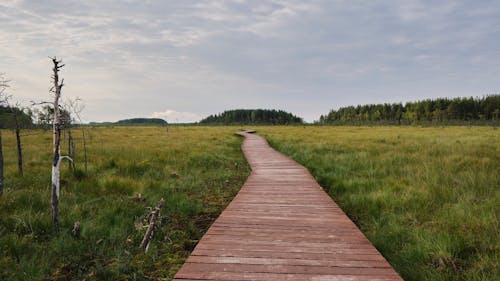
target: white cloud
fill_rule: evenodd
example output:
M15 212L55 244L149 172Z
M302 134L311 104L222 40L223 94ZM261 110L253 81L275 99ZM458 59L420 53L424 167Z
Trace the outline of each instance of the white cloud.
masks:
M169 109L166 110L162 112L152 112L154 113L150 116L156 118L161 118L165 120L170 123L189 123L198 121L201 119L199 115L194 113L188 112L181 112Z

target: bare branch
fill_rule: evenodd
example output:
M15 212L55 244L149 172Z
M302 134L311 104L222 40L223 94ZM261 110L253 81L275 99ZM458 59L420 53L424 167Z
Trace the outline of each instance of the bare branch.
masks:
M5 79L3 73L0 73L0 104L2 103L6 103L10 97L9 95L5 95L6 89L10 87L9 84L10 80Z
M151 240L153 237L154 228L156 227L156 221L157 221L160 214L160 210L164 204L164 200L165 199L161 198L157 205L153 210L150 215L149 223L148 227L139 247L144 249L146 253L148 251Z
M66 110L71 113L73 113L76 117L77 118L73 120L81 123L81 115L80 115L84 108L84 105L80 103L83 100L78 97L76 97L76 98L72 100L70 99L65 101Z
M71 162L72 163L73 163L73 159L69 156L60 156L59 161L63 161L61 160L65 159Z
M42 102L38 102L30 101L32 106L47 104L51 104L52 106L53 102L45 102L47 101Z

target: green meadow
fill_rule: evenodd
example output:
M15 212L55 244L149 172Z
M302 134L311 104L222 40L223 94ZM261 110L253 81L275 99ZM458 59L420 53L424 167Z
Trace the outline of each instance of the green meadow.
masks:
M83 166L83 149L80 130L73 131L77 145L76 170L72 171L66 162L62 165L60 211L60 231L56 232L52 224L50 204L51 132L23 131L24 176L17 175L14 135L9 131L2 131L6 169L4 194L0 199L0 280L170 280L207 229L238 191L250 172L240 147L242 139L233 134L239 127L199 127L195 126L161 127L86 127L89 166L86 173ZM406 280L498 280L500 254L500 132L490 127L369 127L268 126L256 128L259 134L267 137L271 145L307 167L330 196L336 201L401 275ZM161 214L161 223L146 254L138 247L146 229L147 214L160 198L166 199ZM81 238L74 238L71 232L75 221L81 222ZM139 193L144 200L136 199Z
M308 168L325 190L342 208L405 280L499 280L500 246L500 132L490 127L312 127L275 128L258 128L259 132L267 137L272 146L291 157Z
M240 149L242 139L234 135L236 128L226 127L170 127L168 133L164 127L100 127L87 129L88 155L89 166L86 174L83 165L83 148L78 130L73 132L77 144L76 171L72 172L64 162L61 167L60 232L56 234L51 219L50 195L52 132L24 131L23 141L25 166L23 178L17 175L14 136L10 131L3 131L6 172L6 189L0 200L0 280L160 280L170 280L182 264L203 234L237 192L248 176L249 168ZM164 197L165 203L161 211L161 226L155 233L148 253L144 254L139 245L143 237L149 208L155 206L160 199ZM70 232L75 221L81 222L81 239L75 239ZM139 192L145 201L134 199Z

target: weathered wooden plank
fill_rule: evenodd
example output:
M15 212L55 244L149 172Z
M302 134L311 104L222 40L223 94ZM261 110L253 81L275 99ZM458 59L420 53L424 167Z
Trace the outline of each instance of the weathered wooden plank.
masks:
M252 168L252 173L241 190L200 241L190 257L176 275L174 280L318 280L349 280L353 281L382 280L402 280L387 262L338 206L322 189L306 169L282 154L272 149L262 137L242 132L244 137L243 150L248 161Z
M388 270L390 267L382 268L358 267L345 267L323 266L316 266L310 265L304 266L300 265L272 264L268 265L264 264L245 264L205 263L194 263L186 262L185 265L191 265L191 267L183 267L178 273L181 277L186 271L187 274L197 272L201 273L212 272L221 272L225 273L230 272L265 273L299 274L337 275L360 275L391 276L389 277L397 276L395 272Z
M178 281L198 280L227 281L267 281L271 280L279 281L283 280L290 281L396 281L401 280L399 277L379 276L346 275L327 275L305 274L286 274L264 273L238 273L230 272L226 273L216 272L197 273L189 274L197 279L187 279L180 277L173 280Z
M290 281L396 281L401 280L398 276L376 275L337 274L324 274L320 275L316 274L289 274L267 273L230 272L221 272L207 271L205 272L195 272L187 274L183 272L180 272L176 280L185 280L185 278L197 278L194 280L202 280L239 281L279 281L283 280Z
M343 259L331 260L314 260L275 258L265 258L243 257L196 256L197 255L193 255L185 262L192 263L223 264L242 264L265 265L271 264L276 265L303 266L341 267L354 268L386 268L390 266L382 260L377 261L355 260L347 260Z
M195 249L191 255L204 256L231 257L241 257L272 258L293 259L310 260L319 260L332 261L336 260L355 261L385 261L381 255L372 253L373 254L363 254L359 253L353 254L329 252L330 253L300 253L273 251L242 251L233 249L229 250L211 249L206 250L202 249Z

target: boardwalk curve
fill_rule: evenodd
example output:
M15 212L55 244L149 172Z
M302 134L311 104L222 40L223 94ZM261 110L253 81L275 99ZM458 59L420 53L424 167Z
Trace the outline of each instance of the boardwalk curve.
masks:
M207 280L304 280L324 281L329 280L371 280L402 280L382 256L353 223L324 191L305 168L289 158L271 148L264 138L247 132L238 133L245 137L242 148L252 169L252 173L240 191L202 238L190 256L173 279L178 281Z

